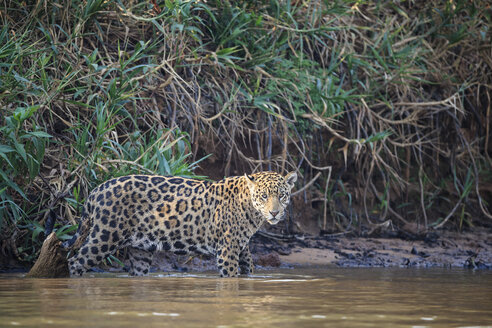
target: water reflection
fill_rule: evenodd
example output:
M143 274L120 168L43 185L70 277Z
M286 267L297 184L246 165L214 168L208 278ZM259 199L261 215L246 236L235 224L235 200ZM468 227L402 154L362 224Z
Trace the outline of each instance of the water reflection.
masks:
M89 326L93 327L176 326L277 326L288 327L309 326L334 326L338 327L369 326L395 327L426 326L438 327L475 325L484 326L492 324L492 273L485 271L382 269L349 269L332 268L320 270L269 272L249 278L236 278L218 279L213 275L160 275L143 278L132 278L103 274L73 279L25 279L19 276L0 276L0 326L21 325L33 326L46 325L64 327Z

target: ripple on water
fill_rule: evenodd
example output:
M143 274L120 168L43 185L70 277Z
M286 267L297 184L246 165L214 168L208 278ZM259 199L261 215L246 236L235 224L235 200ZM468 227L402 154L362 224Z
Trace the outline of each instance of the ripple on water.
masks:
M177 317L181 315L178 313L166 313L152 312L152 315L157 316L162 316Z
M270 279L268 280L263 280L263 282L301 282L312 281L316 281L319 279Z
M161 326L176 327L247 327L281 326L287 328L303 326L329 326L338 327L375 326L385 328L421 328L439 326L470 328L491 328L490 313L492 306L492 272L463 270L363 269L326 268L321 269L261 271L252 276L227 279L219 279L216 273L183 273L157 274L142 278L120 277L116 274L99 274L78 279L25 279L20 276L0 276L0 326L48 326L68 328L97 325L103 328L117 327L122 328Z

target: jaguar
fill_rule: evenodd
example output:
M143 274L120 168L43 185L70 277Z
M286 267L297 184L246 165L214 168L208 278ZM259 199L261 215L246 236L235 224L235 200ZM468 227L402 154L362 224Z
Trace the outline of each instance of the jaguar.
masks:
M129 263L129 274L135 276L148 275L155 251L165 250L180 255L203 254L215 256L218 270L221 277L235 277L240 274L252 274L254 266L249 248L249 240L265 222L275 225L284 218L286 208L289 203L291 191L297 179L297 175L294 171L284 175L268 171L248 175L229 177L218 182L171 176L133 175L120 177L109 180L96 187L89 195L83 209L78 229L72 239L64 243L62 247L75 251L74 255L68 259L70 275L77 276L96 266L104 259L122 248L127 248Z

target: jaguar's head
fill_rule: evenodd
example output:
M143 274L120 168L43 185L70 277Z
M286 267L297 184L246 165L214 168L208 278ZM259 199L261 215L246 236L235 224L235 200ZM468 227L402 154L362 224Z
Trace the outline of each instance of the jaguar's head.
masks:
M283 219L285 213L285 209L289 203L291 191L297 179L297 174L294 172L289 173L285 176L272 172L262 172L245 176L250 193L253 206L256 210L260 212L265 219L271 224L276 224Z

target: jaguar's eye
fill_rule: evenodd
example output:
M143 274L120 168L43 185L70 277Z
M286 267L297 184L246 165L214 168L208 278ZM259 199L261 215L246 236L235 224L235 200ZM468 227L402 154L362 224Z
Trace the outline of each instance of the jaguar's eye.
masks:
M266 193L262 193L261 196L262 199L265 200L269 197L268 196Z

